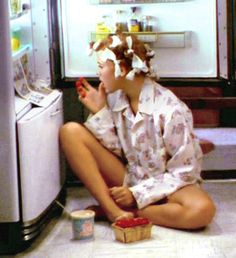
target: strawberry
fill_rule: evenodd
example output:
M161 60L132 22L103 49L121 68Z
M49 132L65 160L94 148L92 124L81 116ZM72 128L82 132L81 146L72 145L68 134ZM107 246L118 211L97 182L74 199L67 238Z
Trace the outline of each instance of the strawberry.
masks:
M80 88L81 86L81 81L79 79L77 82L76 80L75 86L76 88Z
M115 225L120 227L122 228L133 227L142 225L146 225L150 223L150 221L146 218L138 217L139 218L125 219L118 220L115 224Z

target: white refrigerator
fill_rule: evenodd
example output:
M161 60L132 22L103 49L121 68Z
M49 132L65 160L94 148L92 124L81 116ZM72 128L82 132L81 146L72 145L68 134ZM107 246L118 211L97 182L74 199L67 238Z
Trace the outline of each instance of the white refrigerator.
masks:
M50 35L48 11L48 0L39 1L33 0L14 1L0 0L0 51L1 55L0 66L0 255L19 252L30 244L50 220L54 216L60 214L61 210L56 203L57 199L64 204L65 198L65 180L61 164L58 135L60 127L63 123L63 108L62 101L63 97L61 92L50 87L51 80L50 57ZM46 102L37 102L35 97L45 98ZM16 62L21 68L17 74L14 66ZM11 4L19 4L16 10L11 10ZM29 86L32 84L38 86L37 91ZM16 92L17 85L22 88ZM40 95L41 89L44 95ZM31 96L33 92L38 94Z

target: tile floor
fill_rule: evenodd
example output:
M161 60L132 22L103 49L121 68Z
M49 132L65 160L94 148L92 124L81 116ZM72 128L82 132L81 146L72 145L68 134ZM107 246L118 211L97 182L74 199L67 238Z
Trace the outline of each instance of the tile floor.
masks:
M108 222L96 222L95 227L95 236L93 240L76 241L72 239L71 223L64 212L59 219L53 219L50 223L32 245L25 251L14 256L5 256L4 258L79 258L107 258L105 257L119 258L123 257L130 258L208 258L236 258L236 181L220 182L208 181L203 184L204 189L209 192L216 203L217 209L217 213L215 218L211 225L203 230L195 232L189 232L154 226L152 230L152 238L149 240L145 240L128 244L121 243L114 240L113 232ZM78 209L82 209L95 202L84 188L73 187L68 189L67 203L66 206L68 210Z

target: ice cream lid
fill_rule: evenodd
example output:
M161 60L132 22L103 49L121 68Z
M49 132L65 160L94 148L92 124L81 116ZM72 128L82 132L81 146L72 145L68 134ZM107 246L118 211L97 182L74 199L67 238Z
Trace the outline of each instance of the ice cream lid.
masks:
M75 210L70 213L71 218L75 218L73 219L80 218L90 218L95 216L95 212L91 210Z

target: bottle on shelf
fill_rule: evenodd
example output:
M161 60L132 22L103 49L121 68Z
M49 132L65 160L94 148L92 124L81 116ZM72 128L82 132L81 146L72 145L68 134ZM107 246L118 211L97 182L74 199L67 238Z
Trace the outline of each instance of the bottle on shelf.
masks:
M110 16L108 15L103 15L101 19L102 20L99 20L96 24L96 39L94 40L98 41L96 40L101 40L105 37L111 32L112 32L112 28L110 20Z
M139 32L140 30L140 23L139 18L137 14L137 12L138 8L136 7L131 7L131 16L129 18L128 22L128 26L129 32Z
M121 10L116 10L115 21L115 30L118 31L128 31L128 28L125 16L125 11Z

